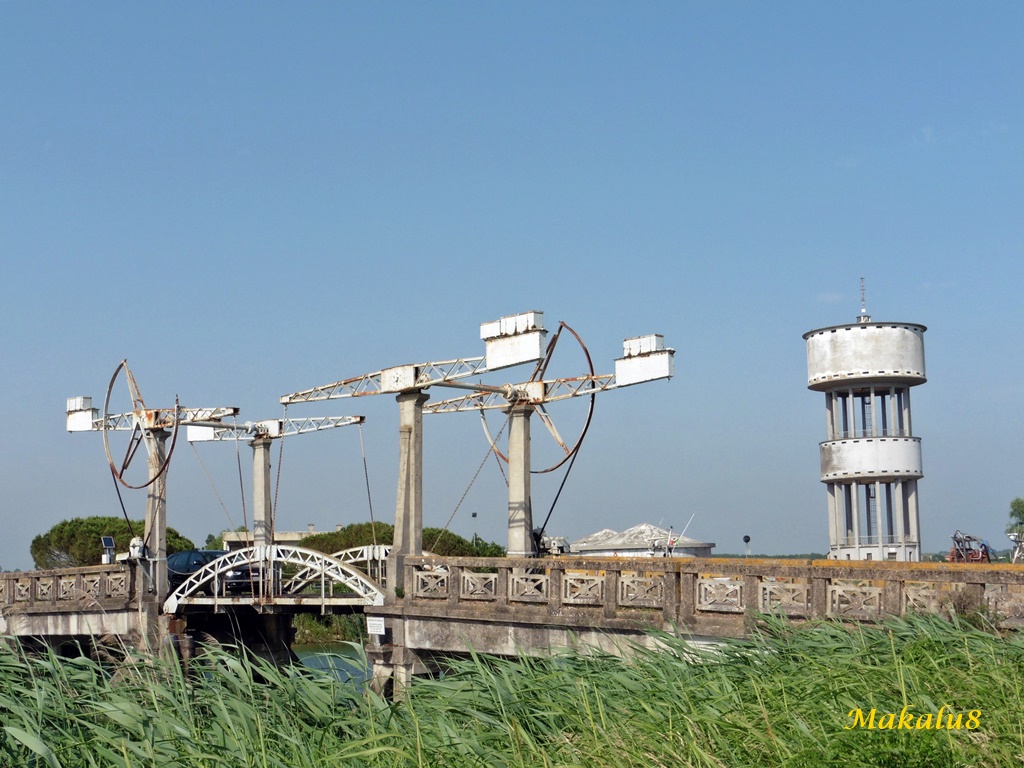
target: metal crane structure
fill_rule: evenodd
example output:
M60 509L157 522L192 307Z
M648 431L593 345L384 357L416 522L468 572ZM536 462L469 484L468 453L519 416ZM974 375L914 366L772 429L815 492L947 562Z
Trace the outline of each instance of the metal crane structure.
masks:
M167 590L166 547L166 472L176 444L180 425L194 425L219 426L224 418L236 416L239 411L237 407L186 408L177 403L171 408L147 408L126 360L122 360L115 369L106 392L102 414L92 406L92 397L73 397L67 401L67 428L69 432L102 431L105 451L111 472L116 481L129 489L147 489L147 501L144 537L133 553L146 565L147 578L139 583L139 596L142 601L148 596L162 600ZM131 411L111 413L112 393L119 377L123 372L132 402ZM129 480L128 472L141 446L145 449L147 469L144 482ZM130 432L126 449L119 463L115 461L111 451L109 432Z
M366 420L363 416L347 416L343 417L321 417L298 419L276 419L240 424L216 425L190 425L187 429L187 439L189 443L216 441L231 441L248 440L253 450L253 546L262 547L273 542L273 517L271 499L271 472L270 447L273 440L307 433L360 424Z
M240 424L223 421L238 415L238 407L186 408L176 403L173 408L152 409L147 407L127 361L122 359L111 378L104 400L103 410L93 407L91 397L73 397L67 401L67 428L69 432L98 431L103 433L105 451L112 475L123 487L148 490L144 537L134 542L128 557L139 561L146 578L139 580L138 593L140 604L150 607L149 630L154 638L158 635L157 613L168 592L166 530L166 475L181 426L187 426L189 442L249 439L254 451L254 532L256 548L240 556L255 561L270 552L272 526L267 521L271 519L270 502L270 462L269 447L273 439L363 423L363 416L327 417L270 420ZM112 394L122 373L133 405L130 411L111 413ZM121 460L115 461L108 436L109 432L129 432L126 450ZM142 479L137 479L138 471L130 469L141 448L145 450L147 467Z
M562 322L544 357L528 381L500 386L469 385L474 391L469 394L425 405L424 414L476 411L483 415L487 410L502 409L510 418L507 456L499 450L484 421L485 432L494 452L509 465L509 508L508 553L515 558L536 556L538 543L533 526L531 498L531 474L549 472L565 463L578 451L592 415L594 397L599 393L656 380L670 378L674 373L674 349L664 347L663 336L655 334L624 340L623 357L616 360L614 374L597 374L584 344L574 330ZM544 375L562 329L570 330L585 353L590 372L577 377L544 379ZM551 403L583 396L590 396L590 409L582 432L571 447L560 436L545 407ZM531 465L531 435L530 418L535 411L564 452L560 460L545 469L533 469Z
M423 447L422 422L423 406L429 397L424 391L432 386L457 381L507 367L540 360L543 355L543 341L547 331L543 328L542 313L529 312L480 326L486 344L484 356L397 366L288 394L279 399L285 405L341 398L386 394L394 394L399 405L399 467L394 538L387 567L395 590L402 590L402 564L406 555L422 554L422 461Z
M674 350L664 348L660 335L626 340L624 358L616 362L616 374L598 376L593 372L569 379L543 380L553 345L544 348L545 331L542 312L532 311L481 324L481 338L485 343L485 356L393 367L282 396L282 405L330 399L394 393L399 404L399 467L394 540L387 565L397 591L403 589L401 564L406 556L422 553L422 418L429 395L424 391L434 385L470 389L469 395L435 404L426 411L438 413L505 407L512 421L509 452L509 556L529 556L535 554L530 507L529 416L536 410L569 457L579 448L579 439L571 449L563 442L543 408L547 403L672 376ZM529 382L501 387L467 383L462 380L527 363L537 364Z

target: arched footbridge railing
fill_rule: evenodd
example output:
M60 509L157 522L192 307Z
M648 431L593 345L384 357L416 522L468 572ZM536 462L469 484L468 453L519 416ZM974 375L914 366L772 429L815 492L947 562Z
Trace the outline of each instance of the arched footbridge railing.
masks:
M333 553L330 557L341 562L352 566L367 576L383 590L387 585L387 564L389 555L391 551L391 545L369 545L344 550ZM314 569L305 569L292 576L285 588L294 591L301 591L310 582L318 578ZM433 556L432 552L424 550L421 556Z
M354 553L343 558L293 546L269 545L246 548L230 552L205 565L169 594L164 604L164 613L175 613L186 606L274 605L319 606L323 609L330 606L383 605L383 587L354 565L376 553Z
M344 564L351 566L367 577L382 590L386 585L386 571L387 559L391 549L390 545L368 545L339 551L331 554L330 558ZM310 584L314 584L319 577L315 567L307 567L292 575L284 586L285 591L299 592L309 588Z

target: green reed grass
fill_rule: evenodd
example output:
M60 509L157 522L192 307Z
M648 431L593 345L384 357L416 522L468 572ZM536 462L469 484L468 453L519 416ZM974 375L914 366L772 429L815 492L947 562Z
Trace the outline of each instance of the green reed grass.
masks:
M797 627L769 617L753 639L725 643L714 650L696 650L682 639L659 633L659 650L636 650L627 658L599 653L567 653L546 659L503 659L481 656L456 661L441 679L415 681L401 702L392 702L316 671L276 667L229 650L213 649L184 668L177 661L128 656L108 663L25 654L12 645L0 645L0 766L35 768L238 767L289 768L438 766L456 768L702 766L931 766L1020 765L1024 747L1024 641L937 617L911 616L870 628L827 623ZM906 705L921 713L982 711L977 730L908 730L848 729L850 710L897 712Z

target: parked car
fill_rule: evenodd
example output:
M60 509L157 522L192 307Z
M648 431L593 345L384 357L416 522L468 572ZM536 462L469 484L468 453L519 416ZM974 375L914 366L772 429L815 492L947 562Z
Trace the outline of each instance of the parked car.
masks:
M173 591L199 570L228 552L224 550L185 550L167 556L169 589ZM246 565L239 565L220 575L219 581L225 593L238 593L251 591L253 579L259 577ZM213 594L215 587L214 580L212 579L202 587L207 594Z

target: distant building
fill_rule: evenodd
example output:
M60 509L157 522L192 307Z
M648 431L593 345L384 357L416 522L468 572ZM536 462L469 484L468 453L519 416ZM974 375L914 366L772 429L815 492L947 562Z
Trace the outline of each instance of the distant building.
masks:
M714 543L702 542L650 524L641 524L621 532L617 532L611 529L604 529L576 541L570 545L570 553L598 557L607 556L648 557L664 556L683 557L710 557Z
M220 534L225 550L232 551L253 546L254 542L254 535L252 531L225 531ZM297 546L300 540L320 532L316 531L314 525L309 523L306 531L274 531L274 544L286 546ZM335 530L340 530L343 525L337 524Z

